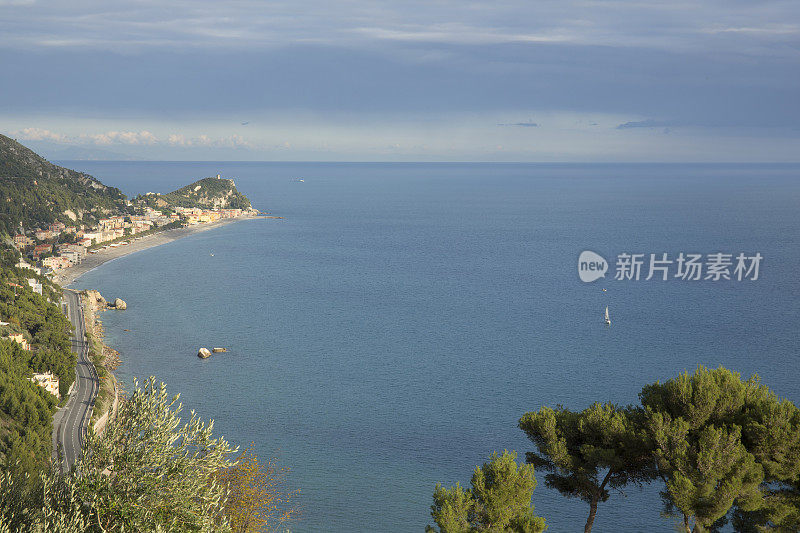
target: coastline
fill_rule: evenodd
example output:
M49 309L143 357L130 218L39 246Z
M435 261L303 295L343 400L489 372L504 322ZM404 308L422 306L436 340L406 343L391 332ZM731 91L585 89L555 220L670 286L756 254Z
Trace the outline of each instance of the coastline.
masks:
M84 274L105 263L132 253L168 243L187 236L206 231L238 221L255 219L260 217L246 215L239 217L167 230L136 239L130 244L102 250L95 254L90 254L78 265L62 270L53 277L54 282L64 287L73 283Z
M89 346L89 358L95 369L99 381L98 392L92 411L90 423L96 433L101 433L109 419L114 417L119 402L121 391L114 372L120 363L120 353L105 344L103 324L98 315L108 309L105 299L97 290L86 289L79 292L81 305L84 311L85 329Z
M90 360L95 368L100 381L98 393L92 413L90 423L96 432L102 432L109 420L113 418L124 393L119 384L114 373L120 362L120 354L105 343L103 326L98 314L108 309L105 300L96 289L72 289L78 292L81 306L84 310L84 316L88 341L90 346ZM254 215L244 215L239 217L167 230L135 239L131 244L102 250L95 254L88 255L80 264L61 271L52 280L65 288L76 281L84 274L112 260L143 250L171 242L187 236L217 228L237 221L261 218Z

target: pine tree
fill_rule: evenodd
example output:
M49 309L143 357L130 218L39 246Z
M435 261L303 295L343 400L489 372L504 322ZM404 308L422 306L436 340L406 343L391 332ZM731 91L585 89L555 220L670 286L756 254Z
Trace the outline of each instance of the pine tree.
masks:
M657 383L644 387L640 396L648 417L647 425L652 439L659 472L666 485L666 491L662 493L668 505L678 509L683 515L684 530L697 532L706 530L725 516L734 504L743 511L757 510L763 504L759 487L764 477L764 470L742 442L742 425L750 396L758 392L758 383L742 382L738 374L723 368L710 370L700 367L693 375L683 374L662 384Z
M526 461L549 472L545 478L547 486L554 488L567 497L577 497L588 503L590 508L584 531L588 533L592 529L599 503L609 499L609 488L619 488L630 483L640 484L653 478L655 471L650 445L644 432L642 411L631 408L621 408L615 405L596 403L581 412L572 412L562 407L555 410L545 406L537 412L526 413L520 420L519 426L536 445L540 453L528 452Z
M470 533L478 531L496 533L540 533L546 529L545 520L535 515L531 500L536 484L533 465L516 465L516 453L504 451L503 455L492 454L489 462L480 467L475 468L471 481L472 487L466 491L458 484L448 490L437 483L433 497L435 503L431 508L431 514L441 533ZM433 527L427 526L425 531L436 532Z
M751 387L744 418L742 438L744 444L764 470L764 482L761 487L763 502L760 510L748 512L738 508L734 519L734 527L739 531L754 531L766 529L774 531L800 532L800 410L789 400L781 400L764 386Z

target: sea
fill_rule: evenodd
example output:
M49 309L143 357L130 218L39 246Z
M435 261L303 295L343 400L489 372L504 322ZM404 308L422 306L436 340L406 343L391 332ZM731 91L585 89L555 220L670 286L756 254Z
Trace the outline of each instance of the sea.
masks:
M252 443L258 456L289 468L284 488L300 491L294 500L302 514L283 528L294 532L423 531L428 523L435 484L468 486L474 467L487 461L492 452L515 451L519 462L535 447L518 427L520 416L544 406L584 409L596 401L636 405L642 386L706 366L731 368L746 378L756 374L779 395L800 404L800 165L654 164L457 164L238 162L65 162L58 163L90 174L130 195L170 191L207 176L231 177L256 208L282 218L240 221L111 261L77 279L73 287L98 289L107 298L123 297L129 309L102 314L107 342L122 354L117 375L130 391L133 381L155 376L201 417L214 420L214 431L242 448ZM673 532L677 519L664 516L659 484L624 487L599 506L594 532ZM532 501L552 533L582 530L589 505L548 488L542 471ZM605 260L606 272L592 282L580 280L578 258L587 250ZM700 254L701 280L683 279L679 255ZM228 351L203 361L196 356L198 347L226 347ZM603 324L606 305L612 324Z

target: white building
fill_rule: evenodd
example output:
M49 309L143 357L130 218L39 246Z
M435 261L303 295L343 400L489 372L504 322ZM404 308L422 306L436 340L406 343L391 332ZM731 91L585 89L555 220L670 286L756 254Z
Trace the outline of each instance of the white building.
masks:
M59 387L59 379L51 371L46 373L35 373L31 379L32 381L46 390L58 398L60 398Z
M27 280L29 285L35 293L42 295L43 285L33 278L28 278Z
M23 268L28 269L33 271L37 274L41 275L41 268L32 265L21 259L15 266L18 268Z

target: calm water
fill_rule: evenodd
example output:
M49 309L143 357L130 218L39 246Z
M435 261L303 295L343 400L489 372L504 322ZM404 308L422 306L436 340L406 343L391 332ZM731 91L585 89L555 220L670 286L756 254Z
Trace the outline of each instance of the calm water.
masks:
M531 451L532 446L516 426L521 414L547 404L582 409L595 400L634 404L642 385L697 367L724 365L748 376L754 372L781 395L800 402L798 377L800 225L800 166L554 165L67 162L130 194L152 191L164 192L218 172L232 177L256 207L286 218L240 222L119 259L85 275L76 283L128 301L128 312L104 314L108 342L123 354L122 380L156 375L191 408L216 421L217 430L239 446L254 441L260 456L276 455L292 469L288 484L300 488L303 516L292 531L421 531L427 523L435 482L468 484L472 469L495 450ZM617 253L759 252L765 257L758 282L605 281L581 284L576 271L577 255L587 248L614 260ZM616 493L599 508L595 531L672 531L653 487ZM588 506L545 488L541 474L533 502L555 532L581 530ZM199 346L227 346L230 352L204 361L194 356ZM614 326L604 328L600 312L609 304Z

